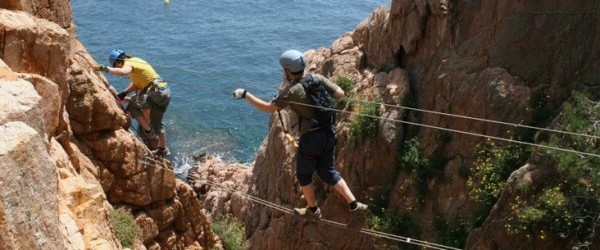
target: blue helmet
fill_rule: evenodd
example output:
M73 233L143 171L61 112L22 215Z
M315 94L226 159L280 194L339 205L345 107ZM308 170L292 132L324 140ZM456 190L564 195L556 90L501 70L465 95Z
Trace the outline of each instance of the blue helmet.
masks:
M116 60L121 58L121 57L125 55L125 53L123 51L119 50L112 50L109 54L109 66L114 67L114 64Z
M297 50L286 50L280 57L280 64L283 68L288 69L289 69L293 72L300 72L304 70L305 66L305 58L303 53Z

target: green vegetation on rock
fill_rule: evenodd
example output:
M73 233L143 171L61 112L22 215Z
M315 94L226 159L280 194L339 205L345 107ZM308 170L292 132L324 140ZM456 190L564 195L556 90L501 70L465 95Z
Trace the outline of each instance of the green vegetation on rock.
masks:
M229 250L242 250L247 248L248 244L245 238L245 230L242 226L240 222L234 217L230 216L223 216L216 219L211 225L212 230L218 235L221 240L223 244L224 249Z
M376 138L377 133L378 121L377 117L381 115L380 109L380 105L376 104L380 102L380 98L370 103L365 102L355 103L354 105L357 107L359 115L353 115L350 125L350 135L356 139L363 139L367 137L372 138Z
M139 236L140 230L138 226L135 222L135 220L131 212L123 208L119 208L111 211L111 221L117 238L120 242L123 247L128 248L132 247L136 238Z
M544 149L541 165L556 166L557 175L537 190L527 190L515 199L511 206L513 214L506 226L508 232L525 233L527 237L538 237L543 239L550 234L557 235L568 240L571 248L578 249L589 245L596 236L600 226L598 219L600 215L600 157L548 149ZM589 99L586 95L574 92L570 101L564 104L561 114L556 121L556 129L565 131L594 136L590 137L553 133L546 142L548 146L570 149L600 156L600 104Z

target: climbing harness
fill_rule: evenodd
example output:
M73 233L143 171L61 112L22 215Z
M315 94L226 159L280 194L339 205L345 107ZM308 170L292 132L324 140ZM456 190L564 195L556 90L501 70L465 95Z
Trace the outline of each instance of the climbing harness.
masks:
M166 82L162 78L158 77L153 80L147 85L142 90L136 91L136 94L132 99L136 104L139 107L143 107L143 106L146 102L146 100L150 91L158 90L160 91L168 89L168 86Z

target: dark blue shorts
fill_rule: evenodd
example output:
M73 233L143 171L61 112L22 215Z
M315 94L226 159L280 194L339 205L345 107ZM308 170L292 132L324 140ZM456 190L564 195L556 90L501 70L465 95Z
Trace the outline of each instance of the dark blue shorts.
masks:
M341 180L341 177L334 164L335 160L335 143L336 143L334 131L330 129L326 130L321 130L310 132L301 136L300 143L296 158L297 167L296 168L296 176L301 186L305 186L312 183L312 174L316 171L321 180L330 185L334 185Z

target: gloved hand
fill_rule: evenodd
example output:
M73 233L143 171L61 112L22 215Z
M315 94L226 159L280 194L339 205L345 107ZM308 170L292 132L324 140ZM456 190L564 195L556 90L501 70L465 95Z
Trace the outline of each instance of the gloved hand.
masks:
M123 91L124 92L120 92L117 96L120 100L122 100L127 96L127 92Z
M247 91L244 89L238 88L240 89L236 89L233 93L233 95L236 99L240 99L245 98Z
M94 66L94 70L97 71L105 71L105 73L108 69L107 67L101 64Z

